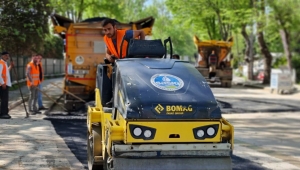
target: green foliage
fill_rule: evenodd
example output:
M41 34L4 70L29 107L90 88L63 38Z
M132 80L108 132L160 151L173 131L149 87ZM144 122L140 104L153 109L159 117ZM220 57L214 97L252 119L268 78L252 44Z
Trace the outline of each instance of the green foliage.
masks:
M178 0L166 0L167 7L171 10L174 17L178 22L183 22L186 28L190 28L194 34L199 35L200 39L206 39L227 40L231 35L231 31L232 27L231 23L227 22L228 16L224 15L227 7L231 4L227 1L221 0L191 0L187 3L186 1Z
M64 45L63 41L60 37L51 35L47 35L45 38L44 49L44 57L47 58L56 58L63 59L63 51Z
M231 64L234 69L237 69L239 66L239 62L240 62L238 58L234 58L231 60Z
M298 28L299 20L296 16L298 15L297 9L295 5L296 5L294 0L278 0L276 1L268 1L269 8L269 12L266 16L268 19L268 24L265 24L264 30L266 33L266 40L268 44L270 51L277 52L281 52L285 49L283 49L282 40L279 33L280 29L284 29L288 32L293 34L294 30L298 32ZM287 38L288 42L293 44L293 40L288 37Z
M279 31L275 29L274 28L274 27L269 26L265 28L265 39L269 49L272 52L281 52L283 51L283 47L281 38L279 34Z
M0 17L0 47L8 51L12 54L23 53L24 55L28 55L33 51L38 51L42 49L43 45L43 39L44 35L48 33L48 15L51 9L47 6L48 4L48 0L34 0L36 1L28 0L19 0L15 1L9 0L2 0L0 3L1 14Z
M181 56L185 55L189 56L193 56L193 55L196 51L195 45L193 44L192 33L191 29L185 28L183 25L183 23L179 23L174 20L173 17L164 4L164 1L154 1L154 3L146 8L142 14L142 16L145 16L145 14L152 15L155 19L155 23L153 29L153 34L151 38L154 39L165 39L169 37L171 37L173 46L173 53L177 53Z
M118 6L119 10L123 12L116 16L120 21L123 21L128 22L138 20L142 18L147 17L152 14L149 14L143 11L147 8L144 5L146 1L147 0L120 0L120 2Z
M140 19L145 17L152 16L156 19L153 29L152 39L163 39L170 36L172 38L175 52L181 55L187 55L192 56L196 50L191 37L196 34L200 39L206 39L227 40L230 36L240 34L242 27L247 27L246 32L250 34L249 26L253 26L258 22L262 22L259 31L263 31L266 43L270 51L275 52L282 52L283 50L281 38L279 33L279 29L286 28L290 31L291 42L291 49L300 51L299 45L300 41L299 27L300 19L298 10L300 6L300 1L290 0L275 0L277 1L267 0L263 1L257 0L241 0L237 1L227 0L192 0L188 1L176 0L153 0L151 4L146 6L145 3L150 4L147 0L88 0L49 0L56 13L72 19L77 22L87 18L102 16L114 18L122 22L128 22ZM235 59L234 63L240 63L243 61L245 45L243 37L239 36L239 42L235 41L234 46L232 50L234 54ZM260 2L266 2L267 13L263 14L259 8ZM22 32L14 31L14 34L18 35L21 40L27 39L22 36ZM285 21L283 25L278 22L281 17ZM39 30L38 34L42 35L39 29L34 29L35 31ZM254 47L258 46L256 40ZM30 27L30 25L24 25L24 27ZM254 34L258 30L254 29Z
M232 53L234 58L237 60L235 61L239 61L239 63L244 61L244 55L245 45L244 40L241 34L235 33L234 35L233 33L233 38L234 42L232 47L231 50Z
M103 17L105 16L113 18L118 18L118 19L122 18L122 12L123 14L122 5L126 1L116 0L113 1L109 0L100 0L102 1L96 0L50 0L51 2L51 6L55 9L55 13L66 17L71 19L76 22L79 22L84 19L88 18L101 16Z
M281 58L277 58L274 63L273 62L272 68L281 68L279 67L283 66L287 64L287 59L284 57L279 57Z

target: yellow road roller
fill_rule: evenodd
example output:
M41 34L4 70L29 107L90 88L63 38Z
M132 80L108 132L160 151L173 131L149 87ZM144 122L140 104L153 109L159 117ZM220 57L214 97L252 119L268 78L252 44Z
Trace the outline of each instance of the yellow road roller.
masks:
M95 97L95 106L88 106L87 123L87 143L88 165L89 170L101 169L110 170L222 170L232 169L231 162L234 140L234 127L222 117L220 108L206 80L196 68L188 62L167 58L167 50L172 54L172 47L171 38L164 40L138 40L134 39L128 40L127 57L115 62L113 68L108 64L101 64L97 66ZM106 103L113 97L113 107L107 107Z

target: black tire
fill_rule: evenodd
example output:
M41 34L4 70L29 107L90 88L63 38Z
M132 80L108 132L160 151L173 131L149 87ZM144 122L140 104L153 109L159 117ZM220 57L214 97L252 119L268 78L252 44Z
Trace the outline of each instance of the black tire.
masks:
M101 137L102 133L101 131L101 127L100 125L98 126L92 125L92 133L90 138L90 134L87 130L87 154L88 166L88 170L103 170L103 165L101 164L95 164L94 160L94 156L101 156L102 154L102 150ZM94 146L96 145L94 143L98 144L96 149ZM99 148L100 145L100 150Z

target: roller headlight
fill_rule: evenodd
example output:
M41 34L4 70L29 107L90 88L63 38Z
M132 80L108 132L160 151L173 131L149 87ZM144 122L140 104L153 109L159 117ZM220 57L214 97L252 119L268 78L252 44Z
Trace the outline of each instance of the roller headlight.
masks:
M144 132L144 136L147 138L149 138L152 134L153 133L149 130L145 130Z
M218 134L219 128L219 124L210 124L210 125L195 127L197 128L193 128L193 134L195 139L202 140L209 139L210 137L210 139L214 138Z
M135 129L134 127L133 134L136 136L140 136L142 133L142 129L138 127L136 127ZM150 133L151 133L151 132L150 131Z
M215 133L215 129L213 127L209 127L207 130L207 134L210 136L214 135Z
M155 136L156 132L156 129L155 128L139 125L130 124L129 126L129 130L131 135L134 139L153 140Z
M198 130L197 132L197 136L201 138L201 136L202 138L205 134L203 130Z

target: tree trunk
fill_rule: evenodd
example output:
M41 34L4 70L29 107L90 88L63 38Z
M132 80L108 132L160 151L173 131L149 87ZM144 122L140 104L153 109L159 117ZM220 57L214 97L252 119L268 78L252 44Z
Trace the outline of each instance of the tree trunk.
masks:
M285 55L287 59L287 62L289 70L292 72L292 63L291 58L292 60L292 55L290 49L290 42L289 37L290 39L288 31L286 29L282 29L278 32L280 32L282 42L284 49Z
M77 17L76 22L80 22L82 20L82 16L84 8L84 0L81 0L79 9Z
M268 48L264 38L264 33L262 32L263 24L264 21L258 21L256 25L257 25L257 36L258 42L260 49L261 52L264 57L264 75L263 84L268 84L270 83L270 79L272 60L272 56ZM257 16L260 17L264 15L265 15L265 1L263 0L256 0L258 10L257 11Z
M72 9L71 13L71 17L74 22L76 22L76 10L74 9Z
M253 80L253 54L253 52L251 56L251 52L252 48L250 37L249 39L249 36L246 31L246 25L244 25L243 24L241 33L244 39L246 44L245 55L245 60L247 61L248 65L248 80Z
M225 25L223 24L221 16L220 11L216 10L217 18L218 16L219 27L219 31L221 36L224 41L228 40L226 39L228 38L223 26Z
M264 35L263 32L259 31L257 35L259 45L261 53L263 54L264 58L264 75L263 84L269 84L270 82L271 67L272 61L272 56L268 48L264 39Z

